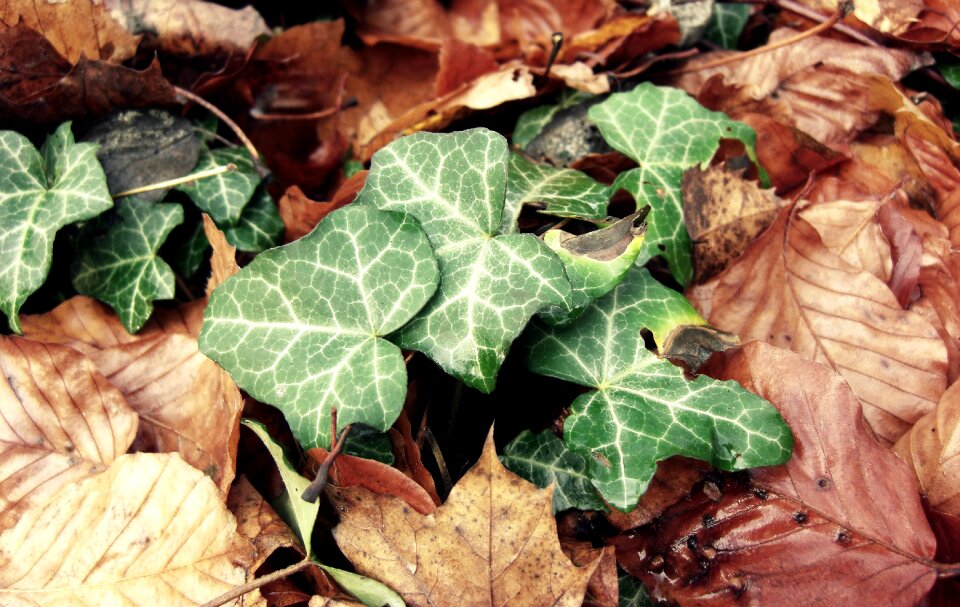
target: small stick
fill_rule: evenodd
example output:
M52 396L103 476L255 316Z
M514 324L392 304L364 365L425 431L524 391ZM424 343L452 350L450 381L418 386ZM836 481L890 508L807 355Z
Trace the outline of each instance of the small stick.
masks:
M330 468L341 451L346 441L348 435L353 425L345 426L338 440L336 435L337 421L337 412L335 408L331 412L332 431L331 432L331 449L326 457L320 466L314 479L308 486L301 495L302 499L310 503L314 503L322 492L326 485Z
M223 594L201 605L200 607L219 607L232 600L272 582L283 578L304 569L314 563L308 559L304 559L296 564L255 579L240 586L238 586Z
M550 71L558 55L563 43L563 36L562 32L554 32L551 37L551 40L553 45L543 76L545 80L549 77Z
M236 164L231 163L227 164L177 178L134 188L115 194L111 197L118 198L158 190L165 189L179 185L237 170Z
M234 121L221 110L201 97L187 90L174 86L175 90L178 95L203 107L219 118L222 121L233 131L246 148L255 162L260 161L260 156L252 142Z

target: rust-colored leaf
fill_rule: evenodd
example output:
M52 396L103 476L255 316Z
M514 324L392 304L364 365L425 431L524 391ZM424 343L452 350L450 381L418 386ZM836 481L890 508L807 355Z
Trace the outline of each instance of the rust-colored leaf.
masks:
M429 516L420 515L398 498L382 496L358 488L339 490L335 497L341 520L333 533L341 549L361 573L379 580L399 592L408 605L460 604L481 605L581 605L588 580L596 567L596 562L581 568L572 565L560 549L552 506L552 491L539 489L506 470L497 459L491 431L479 462L456 484L446 503Z
M23 511L42 503L62 487L103 471L112 462L127 451L136 434L137 416L116 388L109 383L86 356L68 347L55 344L45 344L21 338L0 336L0 491L0 528L11 525Z
M743 341L759 339L796 352L809 359L823 363L843 375L863 403L865 416L876 433L889 444L895 441L918 419L933 409L946 387L947 351L934 326L917 313L903 309L887 285L877 277L844 261L826 247L816 229L803 217L804 205L784 209L768 230L733 264L705 285L692 289L689 296L707 320L719 329L738 334Z
M618 558L629 572L642 578L656 598L667 598L682 604L843 605L864 602L905 607L915 605L931 587L937 575L929 562L935 551L935 538L925 518L915 480L901 459L877 443L862 419L859 402L842 378L825 367L757 341L723 354L711 373L718 378L736 380L773 403L789 423L795 438L794 456L785 466L750 470L749 478L728 476L710 492L696 491L691 500L666 511L656 524L618 542Z
M345 181L338 189L332 197L330 202L317 202L310 199L295 185L288 188L278 203L278 209L285 226L284 238L286 242L291 242L306 235L328 214L352 202L356 195L362 188L368 171L364 170L356 173Z
M658 462L656 472L647 490L636 507L629 514L612 509L604 515L613 526L622 532L650 523L666 509L688 495L694 487L710 469L708 465L698 460L677 456Z

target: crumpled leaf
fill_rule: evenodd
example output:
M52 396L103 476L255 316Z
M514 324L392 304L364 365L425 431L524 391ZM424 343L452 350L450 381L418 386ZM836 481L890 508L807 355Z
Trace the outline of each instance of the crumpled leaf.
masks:
M479 462L459 480L444 505L428 516L413 512L401 499L372 494L361 488L338 490L334 495L341 522L332 530L338 545L357 570L396 589L410 607L441 604L500 605L552 605L579 606L596 563L578 569L560 551L550 489L540 491L505 469L497 459L491 430ZM549 583L530 584L531 580L547 577Z
M724 49L731 50L736 49L741 33L751 14L751 5L716 2L713 6L713 12L703 37Z
M4 226L0 241L3 263L0 273L0 309L7 317L11 329L20 333L19 309L28 296L41 286L49 271L52 259L54 236L59 229L73 222L93 217L113 206L103 171L96 159L93 144L75 144L70 123L66 122L47 138L39 153L27 138L13 131L0 131L0 162L5 168L0 175L0 225Z
M14 526L0 534L0 602L36 605L108 604L196 606L246 582L254 550L248 541L236 532L236 523L211 480L174 454L139 453L118 457L106 472L64 487L47 502L24 513ZM259 593L247 594L245 604L256 603ZM241 598L229 604L240 605Z
M780 464L789 457L793 444L789 429L769 403L749 393L733 382L718 382L702 375L691 381L684 378L683 371L646 349L640 329L644 327L644 316L660 310L655 303L644 299L645 282L653 279L638 267L611 293L593 303L573 327L562 329L534 325L529 334L527 365L532 371L595 389L575 399L564 425L564 440L570 448L591 455L589 477L607 502L623 511L635 507L654 474L657 461L679 454L704 460L721 469L732 470Z
M501 457L502 463L511 471L542 488L554 485L553 504L554 513L571 508L583 510L606 510L606 505L593 486L587 474L588 462L587 458L581 454L567 448L563 441L550 431L546 430L536 434L525 430L506 446Z
M118 64L134 56L140 39L125 31L122 21L115 20L102 2L34 2L30 0L9 0L0 7L0 22L7 27L14 27L19 23L42 34L56 51L72 64L76 64L83 57L89 60L100 60Z
M501 228L502 233L517 232L516 221L523 204L542 203L546 204L545 213L562 217L576 217L592 219L605 219L607 215L607 206L611 192L607 186L596 181L580 171L531 162L522 156L514 153L510 155L506 198Z
M549 304L562 305L569 303L570 287L559 259L541 240L530 234L503 234L502 225L507 177L507 145L504 137L483 128L448 134L420 133L400 139L376 153L365 186L354 203L407 213L416 218L429 237L440 265L441 281L436 294L418 315L391 338L403 348L421 351L470 387L489 393L495 385L497 373L510 346L533 314Z
M386 432L400 412L406 392L406 371L399 348L380 338L400 327L430 299L440 278L430 243L412 218L352 204L329 215L312 233L296 242L259 254L254 261L212 293L200 338L201 350L228 371L238 384L257 399L281 407L297 439L305 448L330 445L330 410L336 406L340 428L357 421Z
M690 299L712 325L740 336L743 341L758 339L796 352L809 359L825 364L843 375L863 403L864 413L873 430L890 444L908 430L915 421L934 408L946 386L947 351L935 328L914 310L904 310L886 284L872 274L849 264L826 248L815 228L791 206L782 210L774 223L727 269L707 283L690 290Z
M157 204L137 199L128 199L120 202L116 208L86 225L79 236L80 246L71 268L72 282L78 293L93 296L107 303L114 309L129 332L135 333L146 323L153 311L153 301L160 299L173 299L175 288L173 270L156 253L174 227L183 222L183 208L178 204Z
M44 344L16 337L0 337L0 442L0 528L12 523L21 512L41 504L62 487L102 471L129 448L136 434L137 416L116 388L105 379L87 357L69 347L52 344Z
M610 190L625 189L635 197L638 209L647 204L652 205L643 249L637 261L640 266L656 255L663 255L669 263L672 274L684 285L692 278L691 243L683 223L681 183L684 170L709 161L717 150L721 139L735 139L743 142L748 154L755 160L754 144L756 136L753 129L722 114L706 110L681 91L644 83L629 92L611 95L607 100L590 108L588 114L609 144L638 163L640 167L620 174Z
M892 606L913 606L924 597L937 576L929 561L934 556L935 542L922 508L915 480L900 457L878 444L863 421L858 400L842 378L824 366L757 341L726 353L713 372L718 377L734 379L776 404L795 433L796 449L787 465L748 471L749 479L728 477L708 492L700 491L663 514L656 524L617 544L620 564L643 580L655 599L670 598L682 604L727 605L736 602L776 605L857 604L865 599Z
M230 226L238 223L245 208L250 201L260 180L249 154L245 148L220 148L213 150L203 150L193 172L198 172L232 164L236 166L236 170L197 180L189 184L181 185L176 188L188 195L198 208L207 213L220 226Z

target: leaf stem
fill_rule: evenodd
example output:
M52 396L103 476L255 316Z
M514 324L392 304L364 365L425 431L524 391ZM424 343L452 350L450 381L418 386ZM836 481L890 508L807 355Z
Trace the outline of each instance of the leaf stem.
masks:
M170 188L179 185L233 171L237 169L236 165L231 162L226 165L218 166L213 168L172 179L130 189L113 195L114 199L137 194L158 190Z
M243 144L250 154L255 164L259 164L260 156L252 142L235 122L221 110L201 97L187 90L174 86L175 90L178 96L182 97L205 108L226 124L236 135Z
M272 582L283 578L304 569L314 563L308 558L305 559L295 564L250 581L227 592L201 605L200 607L219 607L230 601Z
M314 479L301 494L302 499L310 503L314 503L322 492L327 483L330 468L341 451L352 427L352 424L345 427L338 440L336 432L337 428L337 412L335 407L331 413L332 430L331 433L331 448L323 462L321 464Z

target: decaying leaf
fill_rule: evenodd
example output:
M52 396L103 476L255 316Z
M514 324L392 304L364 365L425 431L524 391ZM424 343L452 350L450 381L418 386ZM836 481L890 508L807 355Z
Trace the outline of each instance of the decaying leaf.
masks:
M65 486L43 504L24 512L15 525L0 534L0 603L43 606L98 604L196 606L247 581L254 552L250 542L237 533L237 525L212 481L175 454L135 454L118 457L104 473ZM258 604L256 592L229 604L238 605Z
M401 500L357 488L338 490L334 496L341 520L333 532L339 546L360 572L381 581L398 591L409 606L444 604L497 605L580 605L596 562L578 569L560 552L550 490L539 490L503 468L497 459L491 430L479 462L456 484L446 503L429 516L416 513Z
M947 351L935 328L915 311L903 310L888 286L874 275L851 265L827 249L816 229L802 216L803 206L783 209L773 224L732 265L709 282L690 291L690 299L715 327L739 335L743 341L758 339L796 352L807 358L827 365L843 375L864 404L864 413L871 426L884 441L892 443L935 406L946 386Z
M797 440L793 458L784 466L750 470L749 479L730 477L667 510L655 524L626 537L617 545L620 564L643 579L656 598L701 605L757 604L824 605L856 604L866 597L886 605L913 606L925 595L937 576L928 559L934 556L935 540L924 515L916 484L907 466L896 455L878 444L862 420L859 402L842 378L827 368L786 351L757 342L726 353L713 372L717 377L734 379L773 402L789 422Z
M0 528L11 525L17 514L42 503L62 487L102 471L129 448L136 434L137 416L116 388L105 379L87 357L71 348L55 344L45 344L17 337L0 337L0 480Z

